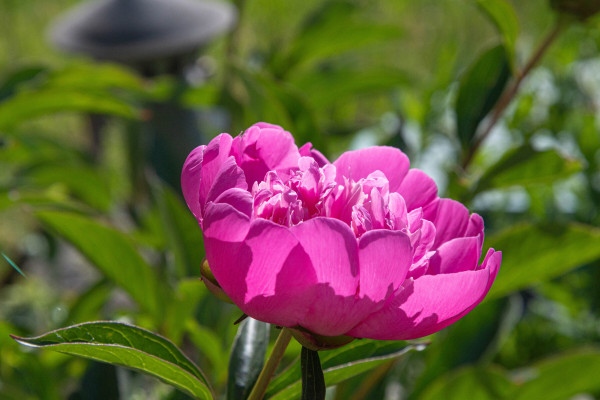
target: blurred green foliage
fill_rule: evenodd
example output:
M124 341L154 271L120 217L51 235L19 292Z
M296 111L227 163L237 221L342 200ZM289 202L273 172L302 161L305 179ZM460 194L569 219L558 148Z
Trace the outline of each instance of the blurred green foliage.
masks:
M0 250L25 272L26 278L0 258L0 399L65 399L117 398L182 399L184 395L144 375L47 351L27 351L7 335L31 336L84 321L107 319L134 323L168 337L199 365L220 396L227 388L227 366L240 311L211 297L197 278L203 253L202 236L177 189L157 179L138 124L153 121L147 105L173 102L197 114L197 128L208 138L226 130L234 135L258 120L279 124L293 133L298 144L310 141L331 159L348 149L377 144L397 145L410 156L412 164L435 177L442 195L453 197L485 217L486 244L504 252L503 266L488 299L464 319L434 336L427 350L389 359L404 352L404 343L353 342L371 350L337 349L343 359L365 361L347 369L336 369L342 362L323 366L333 399L511 399L520 398L569 399L578 394L600 399L600 295L596 287L600 279L600 18L559 18L556 8L576 16L574 1L442 0L314 0L298 2L264 0L238 1L240 26L208 47L198 62L207 76L189 85L166 75L149 80L126 68L63 55L46 45L42 28L76 0L7 0L0 2ZM559 20L566 25L526 76L517 93L488 134L481 135L497 105ZM298 381L282 372L268 395L290 399L298 393ZM101 114L104 122L99 138L93 134L94 119ZM300 353L297 343L286 353L285 365ZM338 353L322 354L324 364Z

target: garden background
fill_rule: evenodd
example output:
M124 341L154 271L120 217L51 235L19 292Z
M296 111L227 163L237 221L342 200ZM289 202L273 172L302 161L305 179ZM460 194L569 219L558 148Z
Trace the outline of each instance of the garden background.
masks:
M63 53L48 43L46 30L51 22L78 2L71 0L1 0L0 5L0 249L6 257L0 258L0 399L178 399L186 396L160 381L138 373L45 350L31 350L10 339L9 334L26 337L90 320L120 320L157 332L173 341L207 373L218 394L235 393L228 378L228 363L240 310L213 297L198 278L203 252L201 232L182 199L177 180L184 159L179 152L169 159L160 150L173 144L206 141L221 132L238 133L259 120L279 124L292 133L299 145L309 141L332 160L345 150L378 144L397 146L438 182L440 196L453 197L485 218L487 247L503 251L502 269L486 301L458 323L428 338L426 349L398 355L398 348L374 347L361 363L336 372L336 360L323 361L330 399L600 399L600 229L600 18L592 15L600 6L597 1L495 0L308 0L301 2L269 0L236 1L237 24L204 47L182 77L164 75L158 62L152 73ZM267 392L270 398L295 398L297 392L283 390L296 381L282 379ZM294 343L285 355L284 364L293 362L301 347Z

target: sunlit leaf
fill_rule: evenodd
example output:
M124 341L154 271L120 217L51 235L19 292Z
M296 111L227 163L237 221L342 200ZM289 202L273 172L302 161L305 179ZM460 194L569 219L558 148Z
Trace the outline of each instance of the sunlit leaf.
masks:
M0 129L8 129L29 119L59 112L82 112L114 115L129 118L137 118L138 114L134 106L116 96L100 92L89 92L81 90L64 89L45 89L35 91L21 92L0 104Z
M484 248L491 247L503 252L502 266L487 298L497 297L558 276L568 271L600 258L600 230L594 227L573 223L568 224L542 225L523 224L509 228L497 234L488 236Z
M353 341L349 344L334 350L325 351L320 354L322 368L327 386L331 386L371 369L392 358L398 357L412 350L422 350L426 346L422 344L410 344L400 341L389 342L366 339ZM301 371L300 362L296 362L273 380L267 391L267 395L271 399L297 399L301 393Z
M527 369L528 375L534 378L527 381L518 388L510 398L516 400L543 398L547 400L567 400L580 393L596 393L600 388L600 354L600 350L594 348L578 349L538 363Z
M367 93L372 93L384 90L388 91L408 82L408 79L405 72L397 69L379 67L365 70L348 68L319 72L311 71L308 73L300 75L292 80L293 84L304 92L309 94L318 92L319 96L309 96L308 100L312 104L315 109L319 109L330 106L336 102L345 102L349 97Z
M350 51L355 51L362 47L400 37L403 31L397 26L379 25L375 23L367 23L356 17L357 5L344 1L329 1L322 3L321 7L316 8L303 22L295 37L287 47L276 54L273 64L273 69L276 75L284 75L301 66L306 65Z
M504 43L512 61L514 58L514 53L515 45L519 32L519 23L516 12L511 4L505 0L477 0L477 5L496 27L501 35L503 36Z
M482 54L464 75L461 80L456 102L457 132L460 142L464 148L468 148L472 143L480 123L491 110L500 97L510 76L510 69L505 47L499 44Z
M436 400L440 399L455 400L469 399L470 400L493 400L508 399L514 385L508 378L506 372L497 367L487 366L473 366L451 371L430 384L424 392L419 398L421 400Z
M138 304L152 314L158 317L162 314L163 300L159 299L158 281L152 269L139 254L126 235L116 230L105 226L86 217L72 213L47 211L36 214L44 223L80 250L82 254L86 257L110 279L129 293Z
M195 218L184 204L182 199L175 194L171 188L161 182L155 181L152 186L154 195L158 204L162 225L161 229L164 233L168 249L172 251L175 258L176 269L179 277L190 276L199 276L201 263L204 257L204 245L201 231Z
M54 184L59 183L66 185L70 192L89 205L103 211L107 211L112 201L108 186L99 173L91 168L81 165L74 166L45 164L37 167L28 172L27 177L35 184L41 187L47 187Z
M510 151L506 154L496 163L486 170L479 180L473 191L475 193L492 188L496 189L514 186L525 186L535 184L551 183L559 179L567 177L581 170L581 163L576 160L566 158L555 150L536 151L529 145L524 145Z
M196 365L191 361L174 345L166 339L153 333L137 327L125 324L113 322L93 322L73 326L56 330L37 337L28 338L12 337L21 344L32 347L47 348L56 351L134 369L156 377L199 399L213 399L208 383Z
M0 82L0 102L14 94L20 86L34 80L47 71L47 68L40 66L33 66L29 67L25 67L17 70L6 77Z

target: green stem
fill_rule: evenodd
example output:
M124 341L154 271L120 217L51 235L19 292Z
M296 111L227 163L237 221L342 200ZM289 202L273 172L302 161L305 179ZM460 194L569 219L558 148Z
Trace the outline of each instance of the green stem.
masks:
M282 328L270 356L262 370L255 385L254 386L247 400L262 400L265 394L271 379L274 374L276 369L279 364L292 337L290 330L286 328Z
M566 21L560 17L555 26L549 33L523 68L517 75L513 83L505 90L492 111L489 120L484 131L478 137L474 144L470 147L469 151L465 157L462 164L463 169L467 168L481 144L490 133L518 92L522 83L532 70L541 60L546 51L566 26Z

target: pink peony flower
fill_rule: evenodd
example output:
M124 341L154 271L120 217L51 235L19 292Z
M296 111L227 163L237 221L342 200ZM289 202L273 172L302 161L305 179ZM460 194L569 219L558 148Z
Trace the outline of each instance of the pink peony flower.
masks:
M207 260L218 284L242 311L255 319L324 336L346 336L387 340L405 340L429 335L453 323L471 311L487 294L497 274L502 254L490 248L480 266L484 232L483 219L455 201L438 197L435 182L419 169L409 169L408 157L395 147L374 147L343 153L333 164L308 144L298 149L290 133L275 125L257 123L236 138L222 133L205 146L198 146L188 157L182 171L182 187L187 204L199 222L204 235Z

